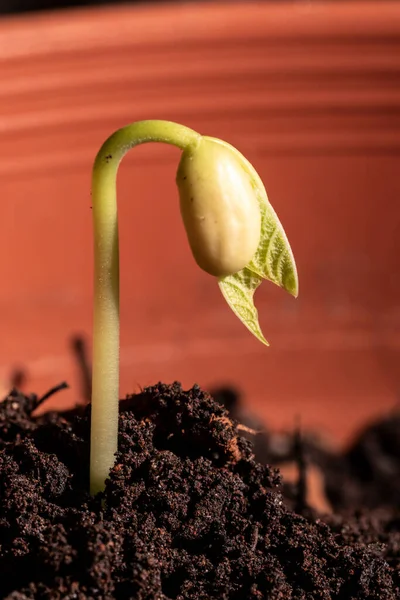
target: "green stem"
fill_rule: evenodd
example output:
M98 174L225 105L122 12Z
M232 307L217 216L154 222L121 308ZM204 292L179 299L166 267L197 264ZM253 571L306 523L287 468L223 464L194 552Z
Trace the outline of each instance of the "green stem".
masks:
M151 142L161 142L174 145L183 150L198 143L201 136L193 130L173 122L152 120L136 122L117 131L104 143L95 160L92 179L92 195L94 238L94 306L91 438L90 475L90 490L93 495L104 489L105 481L114 463L117 449L119 388L119 254L116 181L119 164L125 154L136 145Z

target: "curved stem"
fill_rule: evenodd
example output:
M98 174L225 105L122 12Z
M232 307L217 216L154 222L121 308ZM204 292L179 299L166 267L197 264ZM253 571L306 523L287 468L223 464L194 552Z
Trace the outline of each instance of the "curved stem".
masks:
M90 492L94 494L104 489L105 481L114 463L117 449L119 388L119 254L116 181L119 164L125 154L136 145L151 142L161 142L174 145L183 150L198 143L201 136L193 130L173 122L152 120L136 122L117 131L104 143L95 160L92 179L92 195L94 238L94 303L91 435L90 468Z

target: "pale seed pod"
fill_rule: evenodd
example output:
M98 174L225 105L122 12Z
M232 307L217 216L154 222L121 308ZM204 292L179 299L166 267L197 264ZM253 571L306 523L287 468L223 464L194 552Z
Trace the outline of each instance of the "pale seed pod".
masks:
M238 272L250 262L258 247L261 233L261 216L258 202L248 174L233 151L228 147L209 138L202 138L195 147L190 147L184 151L179 165L176 180L180 197L180 208L188 239L193 255L200 268L212 275L222 277Z

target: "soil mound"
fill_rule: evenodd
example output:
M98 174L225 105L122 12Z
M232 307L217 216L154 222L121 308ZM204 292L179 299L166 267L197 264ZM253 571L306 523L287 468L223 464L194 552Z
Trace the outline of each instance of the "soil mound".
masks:
M160 383L122 401L119 420L119 452L104 494L92 499L87 492L88 484L90 408L63 414L51 413L37 419L32 414L38 403L37 398L12 392L0 406L0 598L12 599L197 600L264 600L393 600L400 597L399 556L399 521L389 514L354 517L348 521L332 516L329 524L311 514L305 518L284 504L278 471L255 461L250 441L243 438L225 408L196 386L185 392L178 383L167 385Z

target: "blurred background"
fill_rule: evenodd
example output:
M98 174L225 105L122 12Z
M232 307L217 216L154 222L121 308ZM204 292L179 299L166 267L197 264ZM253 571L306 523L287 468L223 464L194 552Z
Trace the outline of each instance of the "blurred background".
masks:
M95 5L116 4L111 0L1 0L0 5L0 13L7 14L25 12L31 12L47 10L57 10L65 8ZM161 2L166 0L157 0Z
M258 170L291 242L299 270L300 294L297 301L266 281L255 294L261 325L271 346L267 349L248 333L225 304L214 279L199 270L192 259L180 218L174 179L180 151L159 144L137 148L124 159L119 177L121 260L121 395L157 381L180 380L186 388L197 382L206 387L233 386L241 391L247 409L275 428L292 427L296 419L342 443L363 423L397 406L400 395L400 284L398 272L400 244L399 171L400 137L400 5L395 2L209 2L118 4L55 11L62 2L1 1L2 13L48 8L52 10L0 18L0 180L2 215L0 222L0 380L5 391L17 374L25 390L41 393L65 378L71 387L56 399L62 405L83 401L82 376L74 336L83 336L90 357L92 284L91 167L96 151L113 130L141 118L173 119L208 135L223 138L239 148Z

